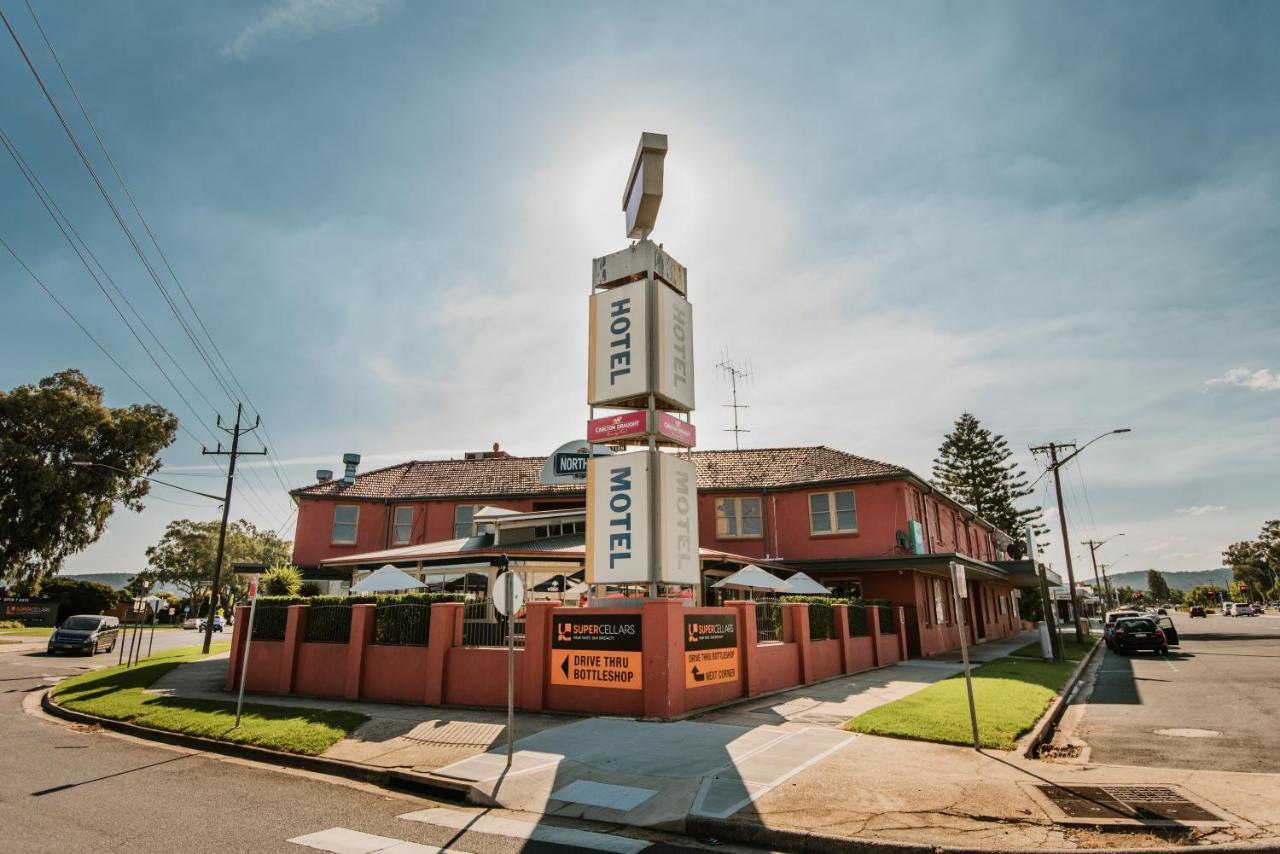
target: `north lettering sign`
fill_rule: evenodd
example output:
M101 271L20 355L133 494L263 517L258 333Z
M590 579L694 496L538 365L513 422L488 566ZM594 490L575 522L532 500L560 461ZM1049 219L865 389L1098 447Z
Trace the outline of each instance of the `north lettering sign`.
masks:
M687 689L718 684L737 682L739 678L737 616L733 614L686 614L684 618L685 636L685 682Z
M641 616L637 614L553 615L551 654L551 685L639 690L643 688Z
M574 440L561 446L549 455L540 472L539 483L545 485L567 483L581 485L587 478L588 462L592 456L608 456L613 452L607 447L597 445L593 446L584 440Z

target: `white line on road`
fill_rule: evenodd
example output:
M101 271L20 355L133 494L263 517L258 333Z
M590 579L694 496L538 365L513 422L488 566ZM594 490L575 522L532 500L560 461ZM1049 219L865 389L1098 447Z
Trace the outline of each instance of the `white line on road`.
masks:
M294 844L336 854L446 854L469 854L458 849L445 849L357 831L345 828L337 827L287 840Z
M652 844L646 840L543 824L509 818L466 812L444 808L434 808L400 815L399 818L456 830L501 836L524 841L533 841L620 854L636 854Z

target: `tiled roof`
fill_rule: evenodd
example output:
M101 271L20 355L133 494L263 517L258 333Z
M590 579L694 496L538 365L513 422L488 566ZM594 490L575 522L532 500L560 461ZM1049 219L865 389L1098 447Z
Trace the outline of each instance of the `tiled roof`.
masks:
M290 494L302 497L335 497L404 500L431 498L471 498L567 494L576 495L585 492L585 484L541 485L538 480L545 457L499 457L474 460L436 460L407 462L360 474L353 485L345 486L340 479L295 489ZM856 479L898 477L910 474L905 468L821 446L790 448L694 451L691 456L697 468L699 489L757 489Z

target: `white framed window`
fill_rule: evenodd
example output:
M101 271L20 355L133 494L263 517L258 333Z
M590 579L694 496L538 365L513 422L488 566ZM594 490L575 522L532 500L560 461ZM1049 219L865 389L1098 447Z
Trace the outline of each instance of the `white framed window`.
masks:
M413 522L413 506L399 506L394 509L392 540L393 545L402 545L411 543Z
M1004 616L1006 613L1006 608L1005 601L1003 597L999 597L997 600L998 607L1000 616Z
M474 515L477 507L472 505L456 505L455 509L454 528L453 538L465 538L474 536L475 532Z
M716 532L717 539L749 538L762 538L762 499L758 497L727 497L715 500Z
M843 533L856 533L857 527L856 500L852 489L827 492L813 493L809 494L810 528L811 534L816 535Z
M935 622L939 626L946 624L946 611L944 601L944 593L943 584L940 579L934 578L931 579L933 595L933 603Z
M335 506L334 511L331 538L332 544L356 544L359 505L344 505L340 504Z

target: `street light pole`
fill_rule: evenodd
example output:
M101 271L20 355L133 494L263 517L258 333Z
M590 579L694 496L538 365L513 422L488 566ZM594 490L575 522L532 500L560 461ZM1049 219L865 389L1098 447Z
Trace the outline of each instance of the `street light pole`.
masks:
M1077 642L1084 642L1084 633L1080 619L1078 604L1076 598L1076 588L1072 558L1069 542L1069 536L1060 480L1060 468L1077 456L1087 447L1107 435L1131 432L1129 428L1119 428L1100 435L1081 446L1077 447L1074 443L1051 443L1031 448L1032 453L1047 452L1050 458L1049 470L1053 474L1060 526L1068 578L1068 595L1074 622ZM1065 448L1073 448L1072 452L1060 460L1057 453Z

